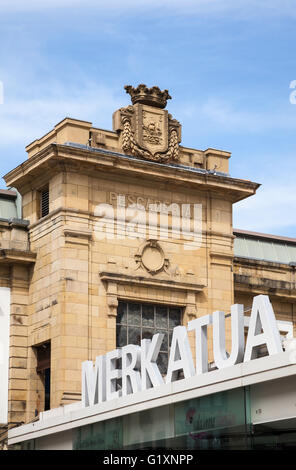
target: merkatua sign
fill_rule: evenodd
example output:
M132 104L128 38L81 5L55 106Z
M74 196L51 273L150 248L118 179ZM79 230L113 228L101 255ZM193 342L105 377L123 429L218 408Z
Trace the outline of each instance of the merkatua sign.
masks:
M283 352L280 336L273 309L268 296L264 295L257 295L253 300L246 343L244 337L244 310L243 305L238 304L231 306L231 354L227 352L225 346L225 313L221 311L216 311L211 315L207 315L188 322L188 326L178 326L174 328L173 332L166 378L163 378L157 365L157 360L164 334L155 334L152 339L143 339L140 346L131 344L114 350L96 358L95 364L91 361L82 362L82 406L92 406L99 403L142 391L177 380L179 370L183 372L185 380L197 374L203 374L208 372L208 346L207 329L210 324L213 328L213 351L215 365L219 370L243 362L247 362L256 357L256 347L266 345L269 356ZM195 335L196 362L194 363L189 343L187 331L194 331ZM121 369L116 366L121 358ZM120 379L121 389L117 386Z

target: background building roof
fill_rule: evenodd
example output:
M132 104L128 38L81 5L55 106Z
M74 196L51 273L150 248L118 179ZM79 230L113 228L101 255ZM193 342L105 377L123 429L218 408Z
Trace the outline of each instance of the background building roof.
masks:
M0 188L0 219L8 220L14 218L21 219L21 196L16 190L12 189L5 190Z
M296 264L296 239L252 232L234 229L234 234L236 237L234 241L234 254L236 257L240 257L287 264Z

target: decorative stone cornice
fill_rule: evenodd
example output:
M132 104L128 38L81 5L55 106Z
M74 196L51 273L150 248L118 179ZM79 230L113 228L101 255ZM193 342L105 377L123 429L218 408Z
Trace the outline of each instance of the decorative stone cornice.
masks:
M136 276L121 274L110 272L101 272L100 275L101 280L110 283L135 285L137 286L154 288L156 287L169 290L188 292L193 292L197 293L202 291L205 287L204 285L192 283L175 281L173 280L166 280L153 278L142 276Z
M185 312L187 317L187 322L197 317L196 300L196 293L201 293L205 286L200 284L159 279L128 275L119 273L109 272L100 272L99 274L102 282L105 284L106 289L108 312L108 318L114 318L117 316L118 300L118 285L122 284L125 285L143 287L157 289L164 289L167 291L176 291L184 293L186 297L183 304L185 308Z
M198 172L189 167L168 165L135 158L115 152L105 151L84 146L57 144L50 145L4 176L7 185L16 187L17 189L25 187L31 188L35 181L46 172L53 172L57 173L78 167L85 174L93 174L97 172L108 171L108 174L117 173L141 176L147 179L151 178L155 181L165 181L166 183L183 184L187 187L209 190L213 189L216 193L219 189L224 198L228 197L234 203L254 194L260 185L251 181L211 174L205 171Z
M17 263L18 264L30 264L35 263L36 259L36 253L31 252L27 252L19 250L7 249L4 249L0 250L0 263L13 264Z
M77 230L79 229L74 229L66 227L65 229L64 227L64 233L65 237L78 238L87 239L91 240L92 236L92 231L89 229L83 229Z
M246 293L252 292L252 295L262 294L266 294L275 297L279 297L283 300L286 299L290 301L296 299L296 287L295 282L281 281L275 279L263 278L256 278L250 275L243 275L235 273L234 276L234 286L235 292Z
M236 266L243 266L244 268L248 268L252 269L260 267L260 269L263 269L267 271L278 272L289 271L293 271L294 267L288 264L272 261L248 258L240 257L235 255L233 259L235 267Z

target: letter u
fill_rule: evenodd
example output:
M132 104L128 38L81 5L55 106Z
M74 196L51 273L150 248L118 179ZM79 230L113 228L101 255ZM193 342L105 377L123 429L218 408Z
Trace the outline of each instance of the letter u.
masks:
M231 333L232 343L231 354L228 354L226 350L225 339L225 314L221 311L217 311L213 313L213 340L214 362L219 369L232 366L243 361L244 349L244 309L243 305L237 304L232 306L231 307Z

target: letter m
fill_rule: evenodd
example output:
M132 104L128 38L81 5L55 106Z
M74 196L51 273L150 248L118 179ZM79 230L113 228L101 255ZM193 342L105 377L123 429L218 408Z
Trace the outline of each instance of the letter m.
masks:
M82 406L86 407L95 405L105 400L105 356L98 356L94 366L92 361L84 361L82 364Z

